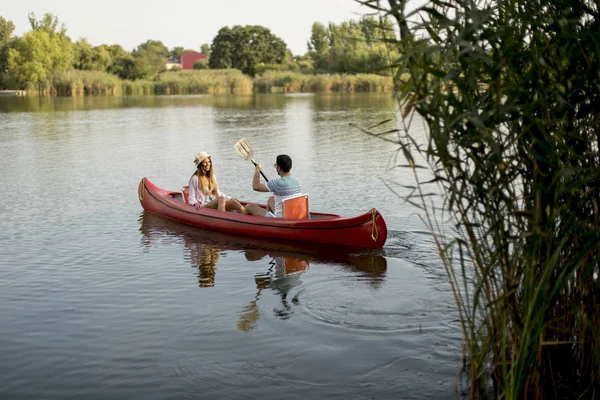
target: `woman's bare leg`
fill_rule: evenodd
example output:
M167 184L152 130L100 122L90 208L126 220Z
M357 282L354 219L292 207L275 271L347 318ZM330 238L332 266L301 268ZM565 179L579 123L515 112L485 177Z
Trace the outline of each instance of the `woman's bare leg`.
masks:
M263 216L265 215L267 211L263 208L257 205L258 204L248 203L245 208L245 214L259 216Z
M227 201L225 197L224 196L220 196L217 200L218 200L218 205L217 210L225 212L226 210L226 205Z
M241 214L245 214L245 209L237 199L233 198L226 202L226 211L236 211Z
M218 199L215 199L211 201L203 206L202 208L217 209L218 209ZM199 204L198 202L197 204Z

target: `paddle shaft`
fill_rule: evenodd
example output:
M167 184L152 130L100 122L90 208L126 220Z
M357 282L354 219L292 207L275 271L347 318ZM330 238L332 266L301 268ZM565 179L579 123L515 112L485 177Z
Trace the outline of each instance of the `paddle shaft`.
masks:
M261 168L260 172L262 176L265 180L266 182L270 181L268 179L263 172ZM251 159L250 157L251 162L256 166L257 166L257 164L252 157Z

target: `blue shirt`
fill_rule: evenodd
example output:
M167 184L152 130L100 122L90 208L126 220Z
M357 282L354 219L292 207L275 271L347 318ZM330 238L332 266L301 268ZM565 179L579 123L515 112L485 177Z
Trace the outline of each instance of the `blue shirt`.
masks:
M289 196L301 193L301 185L299 181L296 177L290 175L288 176L280 177L276 179L266 182L266 185L269 190L274 193L275 196Z
M301 186L300 182L296 177L289 175L265 182L267 187L274 194L275 200L275 217L282 218L282 201L288 198L301 194Z

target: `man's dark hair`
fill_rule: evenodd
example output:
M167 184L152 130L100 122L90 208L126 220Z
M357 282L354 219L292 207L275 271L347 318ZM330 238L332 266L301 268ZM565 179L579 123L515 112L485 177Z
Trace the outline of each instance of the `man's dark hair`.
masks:
M276 163L284 173L286 173L290 171L292 167L292 160L288 155L282 154L283 155L278 155L276 159Z

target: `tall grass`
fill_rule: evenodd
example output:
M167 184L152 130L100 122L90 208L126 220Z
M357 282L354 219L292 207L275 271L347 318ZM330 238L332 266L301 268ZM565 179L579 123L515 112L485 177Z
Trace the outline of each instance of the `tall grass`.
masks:
M71 96L94 95L122 95L122 81L116 76L105 72L97 71L72 70L68 71L54 72L50 78L52 86L58 96Z
M253 87L252 79L238 70L232 69L226 69L224 70L199 70L168 72L159 75L156 80L155 89L155 94L245 94L252 93Z
M70 70L68 71L55 71L49 74L45 80L34 84L30 82L26 88L27 95L54 96L72 96L95 95L122 95L122 80L116 76L105 72L97 71Z
M284 92L288 93L305 92L378 92L393 91L394 83L391 77L368 74L349 75L345 74L304 74L299 72L281 71L269 71L252 78L235 69L226 69L222 70L198 70L170 71L159 74L152 80L122 80L117 76L104 72L75 70L54 72L43 82L27 85L27 95L58 96L111 95L131 95L135 96L154 95L221 94L243 94Z
M346 74L304 74L299 72L281 71L268 71L255 77L254 86L256 92L261 93L284 92L288 93L303 92L381 92L393 90L393 81L391 77L382 76L373 74L358 74L354 75Z
M415 15L404 1L388 0L389 8L377 0L364 0L365 4L395 18L402 38L395 43L402 57L396 61L401 113L397 132L401 165L413 171L417 186L408 188L406 199L422 210L422 219L432 230L456 300L464 337L465 368L469 374L471 398L530 399L591 399L600 397L600 152L600 121L597 110L600 98L600 25L597 2L562 0L550 3L539 0L490 2L431 0ZM441 187L446 196L443 211L447 212L455 234L448 236L440 226L439 211L428 196L430 183ZM409 133L415 113L421 116L428 127L427 143L420 143ZM430 169L435 179L424 182L420 168Z
M155 82L150 80L143 80L138 80L133 81L129 80L124 80L122 84L123 84L123 94L130 96L146 96L155 94Z

